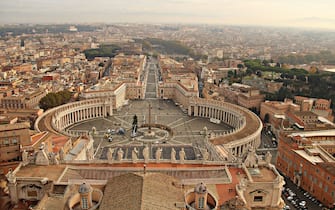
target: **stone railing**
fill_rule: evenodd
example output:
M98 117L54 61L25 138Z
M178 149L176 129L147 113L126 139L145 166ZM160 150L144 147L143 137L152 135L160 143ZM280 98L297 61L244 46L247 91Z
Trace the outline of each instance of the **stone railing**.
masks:
M101 117L105 117L112 114L112 101L108 99L100 98L86 100L65 104L48 110L36 120L34 127L38 132L45 131L40 129L40 123L44 123L44 126L47 131L57 132L67 136L72 136L76 137L82 135L86 135L86 132L68 132L65 128L79 122L92 119ZM49 118L50 122L47 120ZM41 121L45 120L45 122Z

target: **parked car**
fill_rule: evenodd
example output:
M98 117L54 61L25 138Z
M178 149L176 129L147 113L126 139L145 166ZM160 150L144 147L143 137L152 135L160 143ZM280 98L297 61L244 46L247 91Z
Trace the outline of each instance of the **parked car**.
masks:
M306 201L302 200L304 201L302 201L298 204L301 206L305 206L306 205Z

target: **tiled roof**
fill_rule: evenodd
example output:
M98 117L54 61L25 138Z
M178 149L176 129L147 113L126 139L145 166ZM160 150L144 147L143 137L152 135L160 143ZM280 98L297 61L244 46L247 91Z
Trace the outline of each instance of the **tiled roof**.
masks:
M145 174L141 173L135 174L131 173L115 177L107 182L104 193L104 197L100 206L100 210L110 209L117 210L131 209L132 210L153 209L157 210L176 209L175 204L177 202L183 202L183 191L178 187L173 184L177 181L172 177L163 174L155 173L149 173Z

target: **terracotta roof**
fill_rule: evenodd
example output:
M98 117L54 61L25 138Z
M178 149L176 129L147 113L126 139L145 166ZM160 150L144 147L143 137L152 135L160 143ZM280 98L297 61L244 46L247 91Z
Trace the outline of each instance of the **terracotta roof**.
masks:
M52 140L53 148L52 148L54 153L60 152L58 151L68 142L69 138L70 137L64 136L55 136L57 137L53 137Z
M44 166L30 165L26 165L28 166L21 167L19 171L16 174L17 178L24 177L46 177L51 180L56 181L61 175L66 167L66 165L54 165Z
M216 188L219 195L218 201L220 206L221 205L225 202L237 196L236 190L236 186L240 181L241 178L246 176L244 170L239 168L229 168L232 178L232 182L228 184L218 184L217 183Z
M115 177L107 182L104 193L104 197L100 206L100 210L108 209L119 210L129 209L133 210L152 209L158 210L177 209L174 204L177 202L183 202L184 199L183 192L180 188L172 185L178 181L170 176L157 173L131 173Z
M43 131L43 132L38 133L31 136L31 145L33 145L37 142L41 140L41 139L45 137L48 132L47 131Z

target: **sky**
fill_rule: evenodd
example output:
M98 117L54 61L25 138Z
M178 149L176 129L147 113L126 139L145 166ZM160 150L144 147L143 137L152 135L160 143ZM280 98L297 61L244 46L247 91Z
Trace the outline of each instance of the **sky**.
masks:
M335 4L335 0L0 0L0 24L25 23L135 23L174 23L178 24L182 23L203 24L240 25L273 26L286 27L300 27L319 28L335 30L335 17L334 12Z

